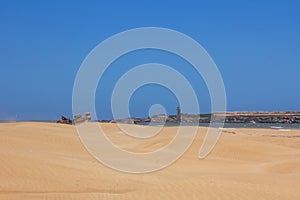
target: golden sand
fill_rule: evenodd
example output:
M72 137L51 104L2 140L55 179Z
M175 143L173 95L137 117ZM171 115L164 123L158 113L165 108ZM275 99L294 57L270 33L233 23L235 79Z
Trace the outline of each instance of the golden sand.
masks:
M21 122L17 123L0 123L0 199L150 199L244 199L268 199L273 200L277 199L300 200L300 130L285 131L262 129L240 129L224 130L216 146L211 154L203 160L197 158L199 150L205 134L206 128L200 128L196 139L190 148L180 159L170 166L157 172L137 175L122 173L106 167L89 154L81 142L74 126L50 123ZM121 134L116 124L102 124L104 128L114 143L129 151L138 152L146 152L162 147L172 139L175 127L165 127L160 135L146 141L140 142Z

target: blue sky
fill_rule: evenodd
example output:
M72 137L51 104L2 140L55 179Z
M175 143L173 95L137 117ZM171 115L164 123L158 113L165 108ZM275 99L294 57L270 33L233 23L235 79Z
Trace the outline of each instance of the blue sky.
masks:
M56 120L61 114L72 117L72 91L74 79L82 61L95 46L112 35L128 29L150 26L164 27L179 31L193 38L203 46L211 56L217 65L223 77L226 89L228 110L233 111L256 110L300 110L300 87L298 82L300 73L300 3L296 1L175 1L168 0L128 1L0 1L0 120ZM103 85L99 85L96 96L96 108L102 118L111 118L109 99L110 89L120 75L134 64L140 64L162 58L168 64L173 65L190 79L201 102L201 112L210 112L210 102L206 87L201 78L197 78L188 67L180 67L188 65L175 57L154 51L138 52L116 61L104 80ZM147 86L137 91L132 98L130 109L133 116L147 116L150 104L161 103L166 107L168 113L173 114L178 103L175 98L167 89L156 86Z

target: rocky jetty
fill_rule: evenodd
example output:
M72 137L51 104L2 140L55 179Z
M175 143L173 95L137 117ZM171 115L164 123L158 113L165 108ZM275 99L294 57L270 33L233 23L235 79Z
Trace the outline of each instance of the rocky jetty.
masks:
M300 123L300 111L295 111L293 112L234 112L226 113L226 119L225 122L230 123L286 123L291 124L296 123ZM219 116L224 116L225 114L223 113L217 113L214 115Z

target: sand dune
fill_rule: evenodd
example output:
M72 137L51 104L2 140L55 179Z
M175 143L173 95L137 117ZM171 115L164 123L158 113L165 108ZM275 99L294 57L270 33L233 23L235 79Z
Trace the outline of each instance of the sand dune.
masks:
M89 154L80 141L74 126L49 123L21 122L17 123L0 123L0 199L226 199L296 199L300 199L300 192L298 188L300 184L300 130L285 131L261 129L240 129L224 130L213 152L203 160L199 160L197 156L205 134L206 128L200 128L196 139L192 145L183 157L170 166L157 172L137 175L122 173L106 167ZM117 145L129 151L138 152L145 152L154 150L163 146L169 142L174 135L175 127L167 127L157 136L141 142L123 135L115 124L102 124L103 128L109 133L108 137Z

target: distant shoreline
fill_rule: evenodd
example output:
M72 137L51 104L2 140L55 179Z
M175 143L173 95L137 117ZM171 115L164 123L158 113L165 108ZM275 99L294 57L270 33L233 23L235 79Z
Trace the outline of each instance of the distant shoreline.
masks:
M271 112L253 111L243 111L241 112L230 112L222 113L222 112L211 114L191 114L181 113L181 118L180 122L187 123L209 123L212 117L218 118L219 117L225 117L224 123L259 123L282 124L300 124L300 111L275 111ZM91 120L96 122L111 123L111 122L132 124L137 123L143 123L143 122L147 123L151 121L157 123L169 122L177 123L179 122L175 115L168 115L160 114L151 117L139 118L135 117L112 120L111 119ZM0 120L0 123L19 122L39 122L56 123L58 120Z
M222 113L222 112L210 114L192 114L180 113L176 115L167 115L163 114L155 115L150 118L149 117L145 118L127 118L114 120L114 122L131 124L147 122L153 122L160 123L169 122L198 123L209 123L212 119L216 122L233 123L272 123L295 124L300 124L300 111L290 111L280 112L276 111L274 112L230 112ZM103 120L102 122L108 122Z

